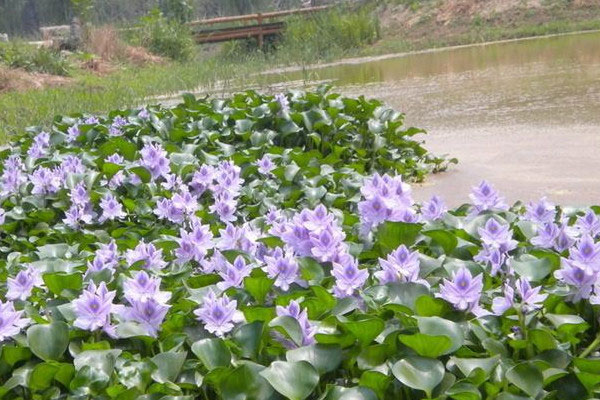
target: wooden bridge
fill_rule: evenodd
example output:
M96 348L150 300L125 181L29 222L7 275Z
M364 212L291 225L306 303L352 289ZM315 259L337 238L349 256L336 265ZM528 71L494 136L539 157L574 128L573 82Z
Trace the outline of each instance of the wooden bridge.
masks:
M275 12L251 14L246 15L215 18L193 21L186 24L192 28L194 38L197 43L210 43L253 38L257 39L259 47L263 47L265 37L277 35L281 34L285 29L286 24L285 21L273 21L287 16L307 14L325 10L332 6L317 6L305 8ZM237 24L242 22L242 25L238 25L220 28L208 28L196 29L200 27L228 24Z

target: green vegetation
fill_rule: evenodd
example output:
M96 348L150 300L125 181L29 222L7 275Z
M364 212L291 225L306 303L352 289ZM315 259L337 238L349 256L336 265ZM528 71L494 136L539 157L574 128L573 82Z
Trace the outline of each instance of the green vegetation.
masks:
M30 45L26 43L17 41L6 43L0 43L0 64L4 64L11 68L21 68L31 72L38 72L64 76L69 74L69 64L65 58L61 56L59 52L52 49Z
M166 57L178 61L188 61L193 57L195 44L187 27L176 20L165 18L158 9L154 9L148 16L141 18L140 22L131 33L130 41L147 49L157 55Z

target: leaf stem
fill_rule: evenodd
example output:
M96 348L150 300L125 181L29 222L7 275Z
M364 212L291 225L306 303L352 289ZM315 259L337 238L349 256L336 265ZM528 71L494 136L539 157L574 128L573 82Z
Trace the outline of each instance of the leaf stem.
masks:
M600 334L598 334L598 335L594 340L579 356L580 358L584 358L586 357L600 346Z

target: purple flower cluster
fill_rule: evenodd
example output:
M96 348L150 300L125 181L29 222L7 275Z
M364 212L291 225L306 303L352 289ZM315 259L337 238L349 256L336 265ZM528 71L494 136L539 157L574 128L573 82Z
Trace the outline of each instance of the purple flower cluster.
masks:
M243 317L237 309L237 300L230 300L228 296L224 295L218 298L212 290L205 296L203 304L193 312L204 325L205 329L209 332L221 337L232 330L235 323L243 321Z
M540 294L541 287L532 288L529 282L525 279L522 278L517 280L515 284L520 300L520 309L525 313L541 308L543 301L547 298L548 294ZM514 297L515 291L508 283L504 288L504 297L497 297L493 299L492 310L494 314L501 315L509 309L514 307L516 302Z
M471 211L471 215L476 215L489 210L507 210L508 206L499 194L488 182L484 180L477 186L473 187L470 196L473 206Z
M94 331L100 328L111 337L116 337L115 327L111 323L111 315L119 313L124 306L112 304L117 292L108 290L105 283L101 282L97 288L92 281L86 290L84 290L80 296L72 302L75 311L76 317L74 325L79 328L85 330Z
M313 210L304 209L299 213L295 214L290 221L286 221L276 224L271 228L271 232L280 237L299 257L313 257L322 262L329 262L334 260L339 254L343 254L347 252L347 246L344 242L345 234L337 223L333 214L329 213L322 204Z
M118 202L115 196L111 194L107 194L101 199L100 206L103 212L98 221L102 223L108 220L113 220L125 218L127 215L123 208L122 204Z
M282 249L278 247L269 256L265 256L264 259L266 265L264 269L270 279L275 279L274 285L284 291L288 290L291 284L296 283L300 283L300 269L293 255L293 250L290 248Z
M429 221L435 221L443 218L448 210L443 200L435 194L432 198L421 207L421 215L424 220Z
M161 270L168 264L163 260L162 249L157 249L153 244L142 241L132 250L128 250L125 255L126 260L129 266L141 262L141 267L145 269L154 270Z
M50 137L49 133L43 131L34 137L31 146L28 150L27 154L32 160L36 160L45 156L46 156L50 147Z
M453 272L452 281L443 278L443 284L440 285L440 290L438 296L449 302L457 309L463 311L471 312L477 316L487 315L487 313L479 304L483 287L483 275L480 274L475 277L472 276L470 271L466 267L462 267L457 271Z
M253 265L246 263L246 262L243 256L237 256L232 265L224 259L215 268L223 280L216 285L220 290L224 291L232 287L235 288L242 288L244 279L250 275L253 269Z
M178 263L182 264L193 260L199 263L202 262L208 251L214 247L213 239L213 235L208 225L203 225L197 220L192 226L191 232L182 228L180 231L180 238L177 239L179 246L175 251Z
M508 258L508 253L516 248L518 242L513 239L513 231L509 229L509 225L498 222L494 217L490 217L483 228L477 228L482 242L482 249L474 258L474 260L491 265L491 275L495 276L505 263Z
M0 195L17 194L21 185L27 182L27 177L24 172L25 171L25 167L20 157L16 155L10 155L4 163L2 175L0 177Z
M373 274L378 279L380 284L384 285L389 283L404 282L413 282L422 284L429 287L429 285L427 281L419 277L420 269L419 253L416 251L411 251L404 245L402 245L388 255L386 259L379 258L379 262L381 269Z
M171 292L164 292L160 291L161 278L152 278L144 271L139 271L134 277L124 280L123 285L124 296L130 305L125 307L122 314L126 321L134 322L140 325L144 330L148 336L157 337L159 329L170 307L167 303L171 296Z
M332 274L335 279L335 284L333 288L333 294L339 298L349 297L355 295L357 291L363 287L370 274L367 269L358 269L358 262L352 257L346 254L345 254L337 260L333 262Z
M386 174L382 176L376 173L371 177L366 179L361 189L362 197L365 199L359 203L358 207L361 220L363 233L367 233L376 226L385 221L395 221L411 223L419 222L418 216L412 207L414 204L411 187L403 181L401 176L396 176L392 177Z
M33 186L31 193L35 195L45 195L57 193L61 188L63 183L63 178L62 174L58 168L53 170L46 167L39 167L28 177Z
M9 301L3 303L0 299L0 343L15 336L30 323L30 319L26 318L23 318L24 311L16 311L13 302Z
M90 197L84 182L80 182L70 191L71 207L66 212L63 221L65 224L74 229L78 228L83 224L90 224L93 218L92 205L90 201Z
M40 272L30 265L26 270L19 271L15 278L7 278L7 284L8 290L6 296L7 300L27 300L35 287L42 288L43 286L43 281Z
M156 143L149 143L144 146L140 152L141 156L140 165L149 171L153 180L167 176L170 172L170 162L167 156L167 152L163 149L161 145Z

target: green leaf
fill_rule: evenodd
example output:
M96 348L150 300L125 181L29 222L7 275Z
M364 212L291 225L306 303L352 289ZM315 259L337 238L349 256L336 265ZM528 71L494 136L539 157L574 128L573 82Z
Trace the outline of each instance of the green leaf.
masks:
M158 367L152 374L152 379L160 383L175 382L187 357L187 352L164 352L158 354L151 359L154 364Z
M399 335L399 340L405 345L416 351L420 356L432 358L436 358L442 355L446 354L447 350L452 346L452 342L448 336L433 336L420 333L410 335Z
M496 356L488 358L463 358L451 357L450 359L459 369L465 377L469 377L473 371L477 369L481 369L485 373L486 377L490 376L493 370L499 363L500 357Z
M416 313L420 316L429 317L436 316L440 316L447 312L449 308L446 302L441 299L435 298L428 295L422 295L417 298L415 305L415 309Z
M530 363L524 362L517 365L509 369L506 373L506 379L514 385L530 396L535 398L542 389L543 385L543 375L537 367Z
M263 304L266 296L272 288L274 281L266 277L248 277L244 279L244 287L254 298L259 304Z
M134 167L130 169L130 172L132 172L139 177L142 182L145 183L149 183L151 179L151 175L149 171L145 168L141 166L137 166L139 167Z
M90 350L84 351L76 355L73 363L78 373L82 372L88 375L93 375L104 381L108 381L113 373L117 359L122 351L115 349L110 350Z
M292 317L288 316L282 316L272 319L269 324L269 327L274 328L280 328L279 330L286 334L297 346L301 346L303 342L303 334L302 329L299 324L298 320Z
M337 345L316 344L316 345L307 346L287 351L286 356L287 361L293 362L306 361L312 365L317 371L321 375L325 373L335 371L341 363L342 359L342 353L341 348Z
M209 371L219 367L226 367L230 365L231 359L231 354L229 350L222 339L212 338L200 340L194 343L191 347L192 352L198 357Z
M543 258L539 259L533 256L525 254L520 259L511 261L511 266L518 275L530 281L540 281L549 275L552 271L553 267L551 261L547 258Z
M364 346L369 344L382 332L385 327L385 323L382 319L374 317L369 317L369 318L357 321L352 321L344 322L343 326L349 330L360 342Z
M250 400L269 399L273 397L274 391L271 385L260 374L264 367L250 362L246 362L235 369L220 382L219 386L224 400Z
M353 387L349 388L338 386L330 386L322 399L325 400L377 400L377 396L371 389L364 387Z
M424 231L423 234L430 237L434 243L442 247L445 254L450 254L456 248L458 244L458 240L456 236L449 231L445 230L432 230L428 231Z
M44 282L50 291L59 296L63 295L63 290L77 291L81 290L83 282L82 275L79 273L68 274L61 272L56 272L54 273L44 274L43 277Z
M429 398L433 390L444 378L445 368L440 361L434 359L412 356L403 359L395 363L392 367L392 372L399 381L408 387L424 391Z
M63 322L57 321L50 324L38 325L31 326L27 331L27 340L30 350L39 358L45 361L52 360L58 360L63 354L67 348L69 343L69 329L67 324Z
M455 400L481 400L481 394L475 385L467 382L458 382L445 392L446 395Z
M235 329L232 335L233 340L240 348L242 352L242 356L248 358L255 358L258 354L261 342L264 324L260 321L256 321L248 324L241 325Z
M108 179L111 179L116 173L120 171L123 167L117 164L109 163L110 162L105 162L102 167L102 172L106 175Z
M388 221L378 226L376 237L376 242L379 246L381 255L386 255L403 244L408 247L415 243L416 240L422 229L422 224L415 224L400 222L392 222Z
M134 156L137 151L137 146L133 143L121 137L115 137L108 140L103 144L99 148L100 153L105 157L117 153L121 154L125 158L130 161L134 161L136 157Z
M416 317L417 319L420 332L429 335L441 335L448 336L450 339L452 344L445 354L449 354L459 349L464 344L464 330L458 323L439 317Z
M33 391L44 390L51 386L53 380L56 373L59 369L59 365L44 362L36 365L33 369L29 378L29 388L33 390Z
M294 362L274 361L271 365L260 373L271 385L275 390L290 400L303 400L309 396L316 387L319 381L319 373L306 361Z

